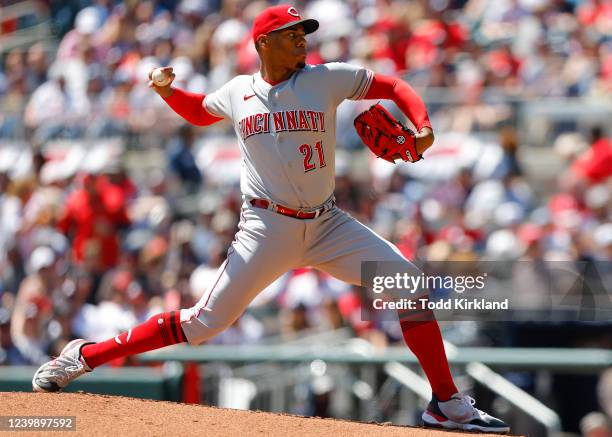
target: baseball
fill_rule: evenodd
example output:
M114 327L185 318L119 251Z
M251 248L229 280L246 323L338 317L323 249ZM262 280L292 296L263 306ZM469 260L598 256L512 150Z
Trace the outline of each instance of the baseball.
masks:
M171 75L166 72L161 68L156 68L153 72L151 77L155 85L159 86L161 87L166 86L170 83L172 79Z

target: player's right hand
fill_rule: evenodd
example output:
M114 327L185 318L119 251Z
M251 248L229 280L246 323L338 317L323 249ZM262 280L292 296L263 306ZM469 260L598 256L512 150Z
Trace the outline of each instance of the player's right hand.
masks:
M168 97L172 94L172 90L171 86L176 76L173 72L173 67L162 67L162 71L166 74L170 75L170 81L167 85L163 86L159 86L155 84L155 83L152 79L152 74L155 68L150 71L148 75L149 83L148 81L148 86L157 92L160 96L164 98Z

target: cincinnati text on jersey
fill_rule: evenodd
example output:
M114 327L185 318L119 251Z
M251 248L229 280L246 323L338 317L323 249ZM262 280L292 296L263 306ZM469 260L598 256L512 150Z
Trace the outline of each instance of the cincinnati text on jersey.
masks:
M238 124L241 137L244 140L253 135L264 133L269 133L272 127L274 132L295 131L302 131L325 132L325 116L324 112L308 110L293 110L289 111L281 111L269 113L258 113L250 115L240 120Z

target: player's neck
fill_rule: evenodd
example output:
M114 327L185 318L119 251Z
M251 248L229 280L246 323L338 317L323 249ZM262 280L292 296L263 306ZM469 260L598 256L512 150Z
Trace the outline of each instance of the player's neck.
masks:
M275 85L285 81L295 72L295 69L279 68L268 67L267 65L262 65L260 71L261 76L263 80L272 85Z

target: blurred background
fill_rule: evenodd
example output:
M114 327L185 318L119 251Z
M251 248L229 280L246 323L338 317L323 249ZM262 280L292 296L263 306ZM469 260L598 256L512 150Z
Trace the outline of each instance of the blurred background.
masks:
M202 295L236 233L241 201L239 189L240 155L231 125L225 122L205 129L185 125L147 85L147 74L154 66L173 65L177 86L196 92L210 93L236 75L256 72L259 63L249 33L253 17L273 2L236 0L60 1L2 1L0 11L0 366L0 389L9 390L16 381L27 391L33 368L50 359L72 338L107 339L159 312L189 307ZM365 151L351 125L355 116L374 102L344 102L338 110L336 198L339 206L392 242L410 259L443 261L458 260L602 261L609 270L612 259L612 3L608 0L351 0L296 1L301 15L318 19L322 27L308 38L310 63L349 62L407 80L425 100L436 135L436 143L419 165L390 165ZM289 272L264 291L232 327L203 348L181 348L146 362L131 358L113 363L91 378L134 381L129 366L180 375L174 394L151 394L137 387L124 394L320 416L414 424L429 395L417 365L408 359L397 324L362 320L359 290L310 269ZM461 390L478 395L479 407L503 416L518 434L612 436L612 322L534 323L448 322L441 324Z

